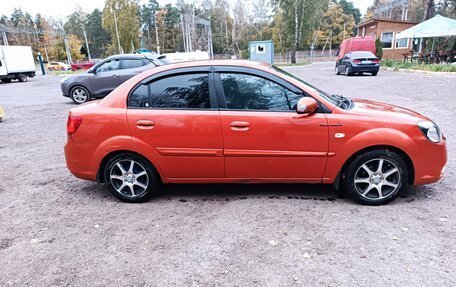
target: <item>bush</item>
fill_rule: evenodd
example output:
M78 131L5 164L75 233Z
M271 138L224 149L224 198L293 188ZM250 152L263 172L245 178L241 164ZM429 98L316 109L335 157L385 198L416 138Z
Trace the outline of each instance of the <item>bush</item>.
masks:
M379 38L377 38L375 42L376 50L376 56L380 59L382 59L383 55L383 43L381 42Z
M438 72L456 72L456 65L448 64L427 64L421 63L421 64L414 62L406 62L395 60L387 59L383 59L381 63L382 63L382 66L392 68L395 70L402 69L416 70L420 70Z

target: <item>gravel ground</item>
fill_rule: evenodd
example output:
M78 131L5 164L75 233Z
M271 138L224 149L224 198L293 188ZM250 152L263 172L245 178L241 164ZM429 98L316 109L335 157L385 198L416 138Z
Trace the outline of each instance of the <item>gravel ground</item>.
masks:
M240 286L341 286L456 286L456 187L455 160L452 155L455 149L456 128L454 124L456 105L456 77L383 71L378 76L347 77L334 75L332 63L319 63L309 67L292 67L290 71L329 92L384 101L409 107L431 117L440 125L448 139L449 159L446 175L441 182L418 188L412 188L391 204L378 207L360 206L348 199L337 199L330 188L318 185L169 185L153 200L144 204L125 204L118 201L102 186L75 178L66 169L63 152L66 136L65 126L68 110L75 106L60 94L59 85L60 77L52 76L37 77L25 83L0 84L0 103L7 115L0 128L0 285L96 285L211 286L219 285Z

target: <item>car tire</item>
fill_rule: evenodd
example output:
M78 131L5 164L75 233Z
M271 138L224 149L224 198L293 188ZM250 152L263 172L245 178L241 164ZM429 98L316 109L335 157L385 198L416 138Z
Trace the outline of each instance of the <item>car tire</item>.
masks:
M0 80L4 83L11 83L11 79L7 78L5 79Z
M87 89L81 86L75 86L77 87L73 87L70 92L70 98L77 104L81 104L87 102L91 99L91 96Z
M129 153L123 153L114 156L110 159L105 166L104 173L104 178L108 189L115 197L124 202L133 203L138 203L147 201L156 193L161 182L158 173L155 168L151 165L149 161L138 155Z
M377 76L378 72L372 72L372 76Z
M387 149L380 149L371 151L358 155L349 163L345 170L343 180L343 184L345 188L354 200L364 205L380 205L385 204L395 199L399 193L406 188L408 181L409 173L404 159L396 153Z
M23 73L19 74L19 77L17 78L19 82L26 82L27 80L27 75L25 74L21 74Z
M336 75L340 75L339 69L337 64L335 67L335 71Z
M345 76L351 76L352 74L350 71L348 65L345 70Z

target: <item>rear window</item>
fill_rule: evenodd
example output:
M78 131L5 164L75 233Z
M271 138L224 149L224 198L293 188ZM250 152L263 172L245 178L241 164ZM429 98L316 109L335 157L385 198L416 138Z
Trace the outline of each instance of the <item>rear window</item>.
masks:
M352 52L351 54L351 58L376 58L376 56L371 52L367 52L368 51L364 52Z

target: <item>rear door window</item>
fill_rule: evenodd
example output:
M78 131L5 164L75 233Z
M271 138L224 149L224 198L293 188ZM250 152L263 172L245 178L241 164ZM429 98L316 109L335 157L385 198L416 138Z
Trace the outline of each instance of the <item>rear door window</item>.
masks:
M144 65L144 63L143 59L123 59L122 62L122 69L129 69L138 68Z
M142 84L135 89L131 94L129 100L129 107L138 108L169 109L210 109L211 106L210 101L208 73L196 73L194 74L183 74L170 76L156 80L146 84Z

